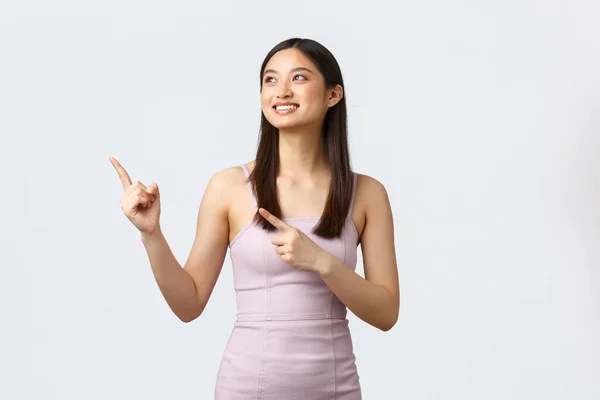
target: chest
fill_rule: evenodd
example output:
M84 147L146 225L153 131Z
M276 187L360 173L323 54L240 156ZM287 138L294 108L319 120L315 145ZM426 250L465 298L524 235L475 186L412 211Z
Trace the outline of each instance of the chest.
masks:
M239 278L255 276L259 281L265 278L265 273L272 279L293 282L303 277L307 279L316 279L316 275L298 270L282 261L280 257L275 250L275 246L270 242L273 236L280 235L279 231L268 232L253 224L245 230L230 246L230 254L232 261L235 275ZM350 268L355 269L357 260L357 247L356 242L357 234L351 220L347 220L340 237L329 239L319 237L311 232L319 218L287 218L285 222L299 229L320 247L333 255Z
M296 218L321 215L325 206L329 192L329 187L323 184L319 185L302 185L289 182L285 180L278 180L277 187L277 194L283 217Z

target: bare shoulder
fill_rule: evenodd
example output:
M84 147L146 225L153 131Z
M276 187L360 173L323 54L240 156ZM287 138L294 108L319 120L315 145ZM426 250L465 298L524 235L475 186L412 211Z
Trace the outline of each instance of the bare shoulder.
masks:
M245 174L241 166L243 164L238 164L238 165L227 167L215 173L212 178L216 179L222 184L236 184L245 183ZM253 170L254 165L254 161L249 161L251 162L244 163L250 172Z
M245 175L242 169L238 166L231 166L220 170L212 175L207 185L206 191L216 194L224 206L225 205L229 206L231 202L239 192L240 188L245 182Z
M209 185L216 189L225 190L238 183L239 181L244 179L244 174L242 169L238 166L230 166L232 167L227 167L218 171L210 178Z
M389 202L386 189L380 181L368 175L357 173L357 183L352 218L359 234L359 241L361 241L362 236L370 210L387 205L389 208Z
M218 202L218 208L223 220L227 221L230 242L237 234L254 216L253 202L251 196L244 171L241 167L241 163L237 165L225 168L215 173L211 178L207 186L206 195L215 202ZM254 166L254 160L245 164L249 171L252 171Z
M236 208L237 200L239 196L240 188L246 179L243 170L238 166L231 166L218 171L211 176L207 184L203 194L198 215L198 232L201 232L200 227L211 226L211 231L218 231L224 233L229 230L229 222L232 210Z
M357 173L357 186L356 191L355 206L364 213L368 212L368 210L374 207L381 207L382 205L389 204L389 199L387 191L383 183L375 178L365 174L361 174Z
M371 176L364 174L357 173L358 177L357 190L362 187L362 190L370 191L371 190L376 190L380 192L385 192L386 190L382 182Z
M363 174L358 174L358 181L356 185L357 195L358 195L359 190L363 196L367 200L372 200L375 202L388 199L387 191L384 185L380 181L376 179L371 176Z

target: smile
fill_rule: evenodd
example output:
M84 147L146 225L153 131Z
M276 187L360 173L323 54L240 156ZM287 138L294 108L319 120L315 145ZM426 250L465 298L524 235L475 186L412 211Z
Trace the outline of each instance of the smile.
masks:
M287 104L285 105L277 105L273 107L273 108L277 114L283 115L285 114L289 114L295 111L295 110L299 108L299 105L295 104Z

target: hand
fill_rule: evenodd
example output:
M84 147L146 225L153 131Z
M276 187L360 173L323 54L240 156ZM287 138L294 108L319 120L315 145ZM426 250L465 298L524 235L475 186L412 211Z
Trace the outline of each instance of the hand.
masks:
M130 177L126 171L116 159L109 157L118 174L125 191L120 200L121 208L129 220L144 234L152 234L158 231L159 227L160 209L160 195L158 185L153 183L147 187L138 181L132 184Z
M259 213L268 221L282 233L282 235L273 237L271 241L275 246L276 253L280 255L282 261L295 268L304 271L308 271L322 274L324 269L327 264L327 258L330 254L315 243L306 235L298 229L287 224L263 208L259 208Z

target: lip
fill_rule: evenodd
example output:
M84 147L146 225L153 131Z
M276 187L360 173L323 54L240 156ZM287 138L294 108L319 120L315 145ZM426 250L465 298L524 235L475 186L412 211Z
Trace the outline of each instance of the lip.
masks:
M272 107L275 113L279 115L286 115L294 112L300 107L299 104L291 102L279 102L275 104ZM296 108L284 110L277 110L276 107L278 106L282 106L285 105L294 105L297 107Z

